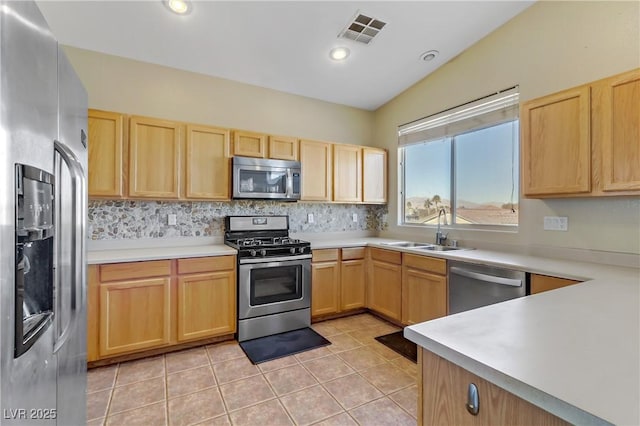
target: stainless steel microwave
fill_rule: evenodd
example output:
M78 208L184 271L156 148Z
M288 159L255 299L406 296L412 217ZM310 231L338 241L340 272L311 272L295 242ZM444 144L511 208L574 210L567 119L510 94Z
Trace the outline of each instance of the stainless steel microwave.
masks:
M272 200L295 201L300 200L301 190L301 164L297 161L293 161L244 157L234 156L233 161L233 179L233 199L267 199Z

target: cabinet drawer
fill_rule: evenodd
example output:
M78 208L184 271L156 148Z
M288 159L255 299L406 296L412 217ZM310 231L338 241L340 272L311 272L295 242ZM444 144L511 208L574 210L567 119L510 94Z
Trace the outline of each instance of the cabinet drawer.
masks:
M422 270L442 275L446 275L446 260L437 258L407 254L405 252L404 257L403 265L413 268Z
M356 247L354 248L343 248L342 251L342 260L348 260L363 259L365 256L365 248L363 247Z
M339 256L339 249L322 249L318 250L312 250L312 262L316 262L333 261L338 260Z
M178 259L178 274L198 273L203 272L217 271L234 269L236 265L235 256L215 256L213 257L190 258L184 259Z
M100 265L100 282L116 281L120 280L171 275L171 260L159 260L155 261L134 262Z
M373 248L371 250L371 258L377 260L381 261L400 265L402 262L402 252Z

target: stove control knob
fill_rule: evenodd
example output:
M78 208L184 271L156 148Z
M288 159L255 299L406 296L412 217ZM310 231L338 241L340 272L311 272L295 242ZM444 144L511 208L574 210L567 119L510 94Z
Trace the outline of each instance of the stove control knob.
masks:
M296 249L293 247L291 248L289 249L291 250L289 250L291 254L295 254L296 253Z
M249 256L255 257L257 253L256 250L250 250L249 254L251 255Z
M260 252L261 256L264 256L262 257L266 256L267 253L265 249L261 249Z
M298 252L302 254L303 252L304 254L304 247L300 247L299 249L298 247Z

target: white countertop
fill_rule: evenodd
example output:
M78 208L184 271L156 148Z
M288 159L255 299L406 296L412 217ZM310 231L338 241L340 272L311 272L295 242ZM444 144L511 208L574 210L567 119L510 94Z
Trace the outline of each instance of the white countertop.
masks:
M232 255L236 255L236 250L223 244L210 244L212 245L192 246L156 247L94 250L88 251L87 260L87 264L101 264L152 260L215 256Z

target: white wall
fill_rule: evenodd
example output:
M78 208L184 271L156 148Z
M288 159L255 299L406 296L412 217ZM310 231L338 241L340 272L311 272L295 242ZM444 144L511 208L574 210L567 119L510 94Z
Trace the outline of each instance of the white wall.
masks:
M75 48L66 46L65 51L88 92L90 108L100 109L181 121L312 139L363 145L373 145L373 112L317 100L223 79Z
M521 100L530 99L636 68L640 66L640 1L616 2L540 1L403 93L376 111L374 137L377 146L388 148L390 153L390 179L389 228L385 235L400 235L429 240L434 238L435 230L398 227L397 164L397 126L508 87L520 85ZM507 233L480 231L452 231L449 236L471 244L485 242L521 244L598 250L640 254L640 197L557 200L521 200L519 233ZM542 222L545 215L569 216L569 232L543 231Z

